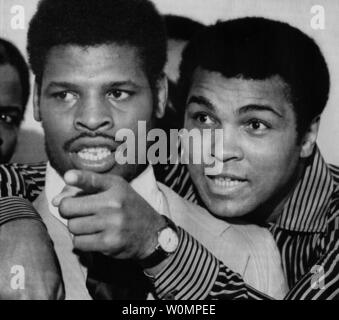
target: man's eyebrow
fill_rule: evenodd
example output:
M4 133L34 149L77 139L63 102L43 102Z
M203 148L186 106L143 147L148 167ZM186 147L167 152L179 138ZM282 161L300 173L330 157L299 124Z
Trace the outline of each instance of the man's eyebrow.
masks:
M63 87L67 88L72 87L76 87L76 85L74 83L62 81L58 82L60 81L53 81L49 83L46 89L52 88L55 87Z
M215 112L216 108L212 102L208 99L202 96L191 96L188 101L187 105L193 103L203 106L209 109L210 111Z
M251 104L250 105L246 105L241 107L238 111L239 114L241 114L254 111L268 111L273 113L278 116L278 117L283 118L283 115L269 105Z
M140 85L135 82L131 80L125 80L123 81L113 81L108 83L107 86L107 87L112 88L117 87L128 86L137 87L141 87Z
M76 90L76 92L79 88L79 86L73 83L64 81L51 81L44 89L45 92L47 92L50 90L56 89L61 90Z
M0 104L0 113L13 113L20 114L21 112L21 111L20 107L16 106L1 106Z
M111 88L114 87L129 86L138 87L140 86L131 80L124 80L122 81L113 81L106 83L105 82L105 87ZM80 86L76 84L71 82L63 81L57 82L59 81L53 81L48 84L47 89L49 89L55 87L71 88L75 88L75 89L79 87Z

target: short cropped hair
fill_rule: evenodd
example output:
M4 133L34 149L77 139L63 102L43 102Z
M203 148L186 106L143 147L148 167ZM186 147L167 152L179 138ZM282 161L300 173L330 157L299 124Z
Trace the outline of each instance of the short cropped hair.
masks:
M166 54L167 48L165 27L162 16L158 12L154 5L148 0L46 0L40 0L37 11L30 22L28 33L28 43L27 48L31 67L37 79L37 84L41 84L46 58L51 48L60 45L75 45L87 47L108 44L127 45L137 48L146 75L152 87L161 76L166 60Z
M30 92L30 88L29 69L27 64L23 56L20 52L18 48L10 42L6 40L0 38L0 65L4 65L9 64L17 70L19 77L21 86L22 94L21 100L22 106L22 114L24 113L29 98Z
M197 67L220 73L227 78L238 78L260 80L264 80L276 75L281 77L288 87L288 97L293 106L297 121L297 129L300 137L306 131L313 119L321 114L328 100L330 81L329 71L323 55L314 40L299 30L285 23L258 17L248 17L228 21L218 22L214 25L207 27L193 39L185 49L181 66L179 84L181 91L181 105L185 107L185 102L190 87L193 74Z

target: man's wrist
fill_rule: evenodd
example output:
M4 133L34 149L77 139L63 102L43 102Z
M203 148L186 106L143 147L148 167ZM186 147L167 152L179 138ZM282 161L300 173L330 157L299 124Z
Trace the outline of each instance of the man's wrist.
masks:
M152 254L155 250L157 246L158 242L158 232L166 226L166 221L163 215L157 214L152 224L152 228L147 232L147 240L144 245L142 250L137 257L137 261L143 260L145 258Z
M186 231L178 227L180 239L178 248L174 255L168 260L166 265L162 265L158 270L147 270L147 275L151 278L155 294L159 299L172 300L180 299L181 300L190 300L205 299L208 295L215 282L218 275L219 267L219 261L205 248Z
M155 268L158 269L168 261L170 257L175 253L179 244L179 237L178 230L174 223L169 219L165 216L160 216L162 219L161 227L159 227L153 237L154 240L148 251L148 255L145 255L140 259L138 261L140 265L143 269L151 269Z
M157 265L151 268L148 268L144 269L144 274L149 278L153 280L154 279L170 264L173 258L173 255L169 256L164 260Z
M148 277L154 280L155 279L169 266L176 257L178 250L181 248L182 244L182 232L180 228L177 229L179 242L178 243L177 249L174 253L170 255L165 259L161 262L155 266L151 268L144 268L144 274Z

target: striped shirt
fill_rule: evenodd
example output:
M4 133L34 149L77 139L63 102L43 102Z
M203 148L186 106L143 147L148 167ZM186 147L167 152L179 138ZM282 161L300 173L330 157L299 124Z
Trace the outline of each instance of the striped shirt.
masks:
M285 299L330 299L339 298L339 168L325 163L318 149L317 149L298 184L285 204L282 212L277 221L268 226L276 241L282 257L283 267L291 289ZM155 292L160 299L267 299L270 298L252 288L244 282L240 275L236 274L216 258L185 231L181 230L179 248L167 267L153 279ZM27 198L31 201L40 193L44 185L45 164L31 165L23 165L14 164L0 166L1 196L15 195ZM195 191L186 167L179 164L155 169L157 179L170 187L186 199L201 204Z
M318 148L311 158L301 179L289 197L277 221L267 226L275 238L282 257L283 267L289 285L291 289L285 299L339 299L339 167L325 164ZM196 252L179 256L156 280L156 286L164 282L169 276L178 278L183 271L175 267L176 260L187 260L190 266L201 266L197 268L190 268L189 277L195 277L206 280L201 284L187 282L188 278L182 279L182 283L187 283L184 289L191 293L191 297L199 290L203 289L205 293L204 298L211 299L260 299L268 298L246 285L242 279L210 254L204 265L198 258L207 250L195 244ZM157 170L158 176L166 184L185 198L199 204L203 205L196 193L186 167L180 164L166 167L164 171ZM168 292L174 291L180 297L181 291L169 286ZM159 293L167 295L166 291L162 288Z

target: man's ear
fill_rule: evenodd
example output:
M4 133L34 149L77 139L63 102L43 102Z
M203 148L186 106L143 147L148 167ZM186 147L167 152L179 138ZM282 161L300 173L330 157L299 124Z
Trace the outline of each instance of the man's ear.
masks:
M315 146L319 128L320 120L320 116L316 116L312 121L301 142L301 146L300 157L302 158L306 158L312 155Z
M41 121L40 108L40 99L39 92L40 94L39 86L36 81L34 85L33 98L33 109L34 119L39 122Z
M160 119L164 116L167 103L168 95L168 81L166 75L163 73L157 82L157 104L156 109L154 115L155 113L156 118Z

